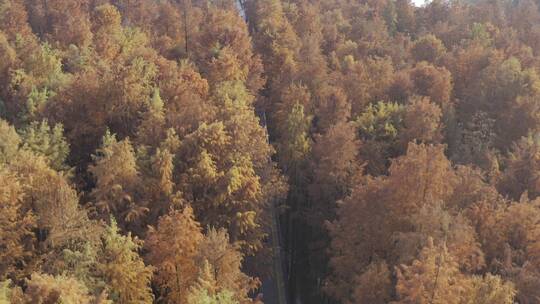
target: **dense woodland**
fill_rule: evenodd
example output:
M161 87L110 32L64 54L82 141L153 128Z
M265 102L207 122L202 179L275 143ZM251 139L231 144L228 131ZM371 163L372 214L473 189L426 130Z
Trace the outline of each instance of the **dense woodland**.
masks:
M288 303L397 304L540 304L540 0L437 0L418 8L408 0L71 0L0 0L0 303L73 304L137 303L220 304L276 303L275 294L264 293L261 282L285 281ZM282 247L283 278L275 276L276 243ZM279 223L279 240L271 237L272 220Z

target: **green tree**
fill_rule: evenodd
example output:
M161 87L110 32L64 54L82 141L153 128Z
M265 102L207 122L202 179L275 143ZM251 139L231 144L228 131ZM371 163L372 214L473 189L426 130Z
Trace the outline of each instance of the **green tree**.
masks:
M93 302L93 297L89 293L85 285L73 278L62 276L52 276L45 274L34 273L28 281L27 279L27 287L25 291L25 303L55 303L78 304L89 304Z
M378 174L385 172L389 164L387 160L399 154L398 139L399 131L402 127L403 123L403 114L405 110L404 106L394 103L388 103L381 102L369 105L363 113L359 115L356 121L358 127L359 137L364 143L360 149L360 157L367 162L367 173Z
M294 172L296 167L300 165L304 161L310 150L311 142L308 136L308 132L311 119L304 114L304 107L297 102L292 108L285 122L286 128L284 138L280 139L282 143L279 147L280 162L286 166L285 171L288 172Z
M232 292L225 290L220 292L214 295L209 295L207 290L201 289L193 289L189 295L189 299L187 303L192 304L238 304L239 302L233 298Z
M21 142L21 138L17 133L14 127L10 125L5 121L0 119L0 164L5 164L13 160L19 148Z
M114 219L111 219L111 224L107 227L105 232L102 237L100 251L97 266L98 273L102 276L110 289L110 298L116 303L125 304L138 303L152 303L153 299L153 295L150 287L150 283L152 276L152 267L144 264L143 259L139 256L138 252L142 244L136 237L132 237L130 233L125 236L121 235Z
M46 120L39 122L33 122L24 129L21 133L23 144L21 148L27 150L31 151L35 154L44 156L47 160L49 165L56 170L61 170L66 168L65 162L69 152L69 146L63 135L63 128L62 124L56 124L52 129Z
M484 304L492 303L497 304L509 304L514 303L514 299L516 292L513 283L505 282L498 276L488 274L484 277L475 276L471 279L470 288L472 293L464 303L471 304L473 303Z
M5 280L7 281L0 281L0 303L23 303L22 296L22 290L17 286L12 286L12 282L9 280Z
M147 207L143 205L138 196L138 188L141 183L141 177L137 165L136 155L129 139L125 139L121 141L117 141L116 137L107 131L103 139L102 146L94 157L94 163L88 169L96 180L96 187L92 190L92 195L95 200L95 205L102 216L106 219L111 215L119 218L122 227L141 220L142 216L148 211Z

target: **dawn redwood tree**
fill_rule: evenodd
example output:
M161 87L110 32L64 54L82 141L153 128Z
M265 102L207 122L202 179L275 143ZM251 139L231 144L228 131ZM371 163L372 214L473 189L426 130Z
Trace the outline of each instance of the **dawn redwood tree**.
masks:
M197 256L199 245L203 240L203 236L199 222L195 221L191 207L187 206L183 211L172 211L167 215L161 217L156 227L149 230L145 243L145 247L148 251L146 258L149 264L155 267L153 280L160 290L160 298L167 303L187 303L188 292L198 277L199 270L196 264L195 256Z

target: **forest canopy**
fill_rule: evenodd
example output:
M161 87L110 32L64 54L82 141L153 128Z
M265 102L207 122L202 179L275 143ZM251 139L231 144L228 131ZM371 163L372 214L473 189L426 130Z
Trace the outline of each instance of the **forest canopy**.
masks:
M407 0L0 0L0 304L130 304L159 303L192 304L330 303L343 304L532 304L540 301L540 0L433 0L420 7Z

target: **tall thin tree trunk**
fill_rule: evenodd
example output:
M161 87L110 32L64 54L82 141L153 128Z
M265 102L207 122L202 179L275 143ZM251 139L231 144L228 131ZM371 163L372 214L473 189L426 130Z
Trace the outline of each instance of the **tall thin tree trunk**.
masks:
M184 8L183 13L183 19L185 46L186 57L189 57L189 46L188 48L189 43L189 39L188 30L187 25L188 27L187 2L189 0L183 0L183 4Z

